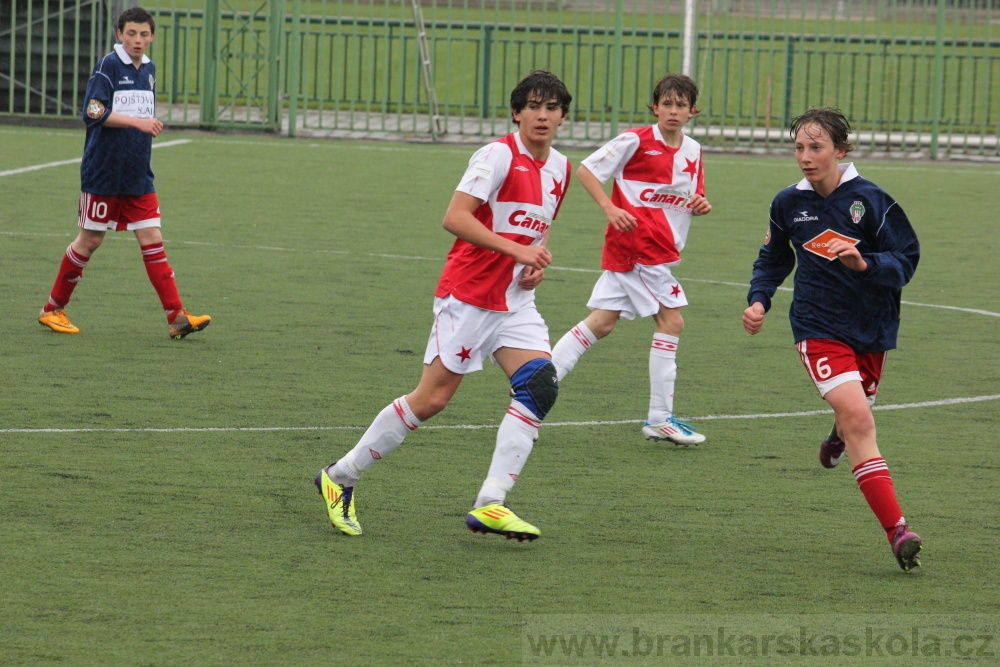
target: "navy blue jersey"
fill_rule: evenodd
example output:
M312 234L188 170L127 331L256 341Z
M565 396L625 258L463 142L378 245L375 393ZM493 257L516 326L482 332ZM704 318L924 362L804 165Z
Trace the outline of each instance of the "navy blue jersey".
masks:
M826 198L820 196L806 180L780 191L771 204L768 236L753 266L753 275L748 296L748 303L761 302L767 310L777 288L798 264L794 278L794 295L790 310L790 320L795 342L812 338L825 338L845 343L858 353L879 352L895 348L900 319L901 288L910 281L918 263L920 252L918 239L904 211L885 191L859 175L852 164L840 165L842 177L839 186ZM868 266L864 272L854 271L826 253L826 244L834 236L840 236L855 244Z
M121 45L117 44L114 51L103 57L97 64L86 89L83 117L87 130L81 170L81 190L87 193L110 196L139 195L154 192L153 175L150 166L152 135L130 128L110 128L103 125L109 113L113 112L139 118L153 118L155 107L154 89L155 79L155 65L144 55L139 69L134 66L130 57Z

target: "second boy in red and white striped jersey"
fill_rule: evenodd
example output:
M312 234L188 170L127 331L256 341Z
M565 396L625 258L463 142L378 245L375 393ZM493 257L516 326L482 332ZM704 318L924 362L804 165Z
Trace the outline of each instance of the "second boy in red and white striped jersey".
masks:
M700 144L683 133L683 126L697 114L698 89L694 81L686 75L668 74L656 82L649 107L658 122L654 125L625 131L584 160L576 173L582 185L601 208L607 218L602 264L604 272L596 284L587 305L592 312L559 340L552 352L561 382L589 347L612 332L620 318L653 317L655 325L649 360L650 402L643 434L648 440L667 441L684 446L701 444L706 438L673 415L673 402L678 341L685 324L679 310L688 303L680 283L672 276L670 268L680 263L692 216L708 214L712 208L705 196L703 163ZM614 177L612 197L606 195L603 184Z
M434 322L424 356L423 373L416 389L385 406L352 450L316 474L315 483L323 497L331 524L346 535L360 535L354 488L364 471L400 445L407 435L446 407L466 374L482 369L487 356L510 378L512 400L498 428L496 447L488 474L465 522L473 532L494 533L521 540L535 540L541 532L506 507L506 495L513 487L531 451L538 427L556 400L558 389L555 366L551 363L548 328L535 307L534 292L552 258L546 246L549 228L561 206L570 178L570 161L551 146L558 128L564 121L572 99L564 84L550 72L536 71L522 80L511 93L510 108L517 131L481 148L473 155L444 216L443 227L456 236L434 295Z

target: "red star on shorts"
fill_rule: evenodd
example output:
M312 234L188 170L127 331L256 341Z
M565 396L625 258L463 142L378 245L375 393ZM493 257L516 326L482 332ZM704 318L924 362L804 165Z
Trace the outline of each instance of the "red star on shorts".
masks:
M691 174L693 177L697 175L697 162L689 160L690 159L685 158L687 165L683 172Z
M455 355L460 357L463 362L469 360L471 353L471 348L462 347L460 352Z
M671 295L676 297L680 294L682 290L680 289L679 284L675 284L672 288L671 293Z
M554 184L554 189L549 193L560 198L563 194L562 183L559 181L553 180Z

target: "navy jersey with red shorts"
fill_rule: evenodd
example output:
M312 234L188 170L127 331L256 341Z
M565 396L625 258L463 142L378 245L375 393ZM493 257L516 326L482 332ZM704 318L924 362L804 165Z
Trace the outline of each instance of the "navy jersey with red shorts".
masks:
M121 45L117 44L112 52L104 56L97 64L87 86L82 116L87 129L81 171L81 192L109 196L137 196L154 192L154 177L150 166L152 135L130 128L113 128L103 126L107 116L113 112L137 118L152 118L155 110L155 65L144 55L139 69L134 66L130 57Z
M771 204L769 231L753 267L753 275L748 295L748 304L759 302L769 311L774 292L798 264L794 278L794 294L789 314L795 342L813 339L828 339L846 344L858 354L887 351L895 348L900 322L901 291L914 274L921 253L918 239L905 213L896 201L875 184L861 177L853 164L842 164L840 185L827 197L820 196L806 179L779 192ZM868 266L863 273L850 269L826 251L827 244L837 236L855 244Z

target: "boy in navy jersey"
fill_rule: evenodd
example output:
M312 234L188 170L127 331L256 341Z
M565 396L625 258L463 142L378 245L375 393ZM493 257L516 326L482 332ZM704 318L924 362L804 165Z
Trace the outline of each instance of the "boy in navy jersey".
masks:
M642 433L647 440L668 441L681 446L702 444L706 437L675 417L673 407L678 341L685 325L680 310L688 304L684 291L669 269L679 263L692 217L709 213L712 208L705 196L702 151L698 142L684 134L683 127L697 112L698 89L691 77L670 73L656 82L649 107L658 123L622 133L583 161L577 172L578 180L606 215L607 223L602 261L603 275L598 279L587 305L592 312L559 340L552 351L560 382L590 347L612 332L620 318L653 317L655 328L649 354L650 401ZM608 198L602 184L614 177L612 197Z
M547 245L549 226L554 222L569 185L570 161L552 146L558 127L563 123L572 99L563 82L550 72L538 70L521 80L510 94L510 110L518 130L475 151L445 213L442 226L457 238L448 254L434 297L434 322L425 351L422 374L416 389L385 406L349 453L316 473L315 485L322 496L332 525L346 535L362 535L356 512L355 486L364 472L400 445L406 436L447 406L466 374L481 370L487 357L504 371L511 384L511 401L499 425L494 453L486 478L465 520L471 532L500 534L508 539L533 540L540 536L539 529L517 516L506 504L506 495L512 490L530 454L539 425L554 404L558 394L556 370L551 362L548 328L535 307L535 289L544 277L544 269L552 262Z
M920 245L905 212L885 191L860 176L852 163L839 163L852 149L849 120L836 108L812 108L792 122L791 134L803 180L779 192L771 204L769 231L753 268L753 276L742 320L745 330L753 336L761 330L773 293L798 263L790 312L791 327L800 356L820 394L834 410L835 422L832 433L821 444L819 458L823 467L834 468L846 454L863 495L885 531L898 564L906 571L920 564L921 537L910 531L898 504L889 470L878 449L872 411L887 352L895 347L900 321L901 288L910 281L920 258Z
M162 131L164 125L154 115L155 66L145 54L154 38L155 24L151 14L140 6L124 10L118 19L117 36L120 43L97 64L86 90L83 117L87 130L81 169L81 194L77 237L67 249L48 300L38 318L40 323L58 333L77 334L80 330L70 322L64 310L91 257L101 244L107 231L133 231L139 244L148 277L158 295L166 315L169 337L177 339L205 328L212 321L208 315L196 316L183 307L167 257L160 228L160 213L150 165L152 139Z

